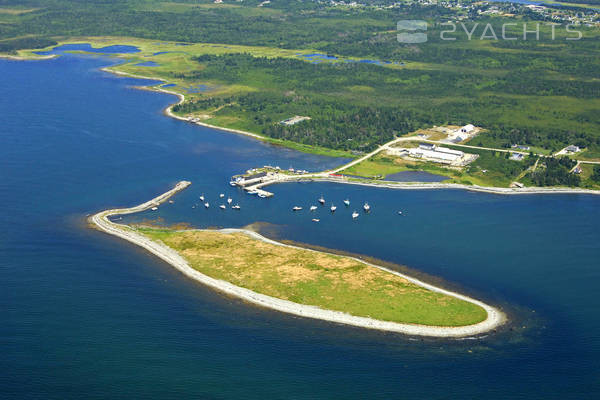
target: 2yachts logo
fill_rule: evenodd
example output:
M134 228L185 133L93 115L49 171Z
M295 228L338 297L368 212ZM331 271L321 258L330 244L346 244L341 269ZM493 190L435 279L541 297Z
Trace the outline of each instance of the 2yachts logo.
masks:
M582 39L583 35L582 31L572 29L578 25L570 24L563 25L555 23L547 23L543 24L537 23L523 23L519 24L515 23L505 23L500 26L494 27L491 23L484 24L476 23L468 25L464 23L447 22L439 24L439 29L440 40L445 41L453 41L462 36L461 39L474 40L505 40L509 41L516 40L534 40L539 41L543 39L557 40L576 41ZM428 41L428 34L420 31L427 31L428 25L426 21L422 20L401 20L397 22L397 42L410 44L423 43ZM556 35L560 30L564 30L564 34ZM544 30L541 29L542 25L546 27Z

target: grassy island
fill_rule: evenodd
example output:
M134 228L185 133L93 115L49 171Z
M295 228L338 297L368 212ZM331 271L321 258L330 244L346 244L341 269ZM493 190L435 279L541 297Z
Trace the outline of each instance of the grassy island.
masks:
M227 233L213 231L157 229L153 228L136 228L138 232L177 251L193 268L204 274L259 293L300 304L316 306L324 309L340 311L353 315L386 321L434 326L464 326L478 323L486 319L488 313L479 305L422 287L400 276L349 257L336 255L265 242L241 232Z

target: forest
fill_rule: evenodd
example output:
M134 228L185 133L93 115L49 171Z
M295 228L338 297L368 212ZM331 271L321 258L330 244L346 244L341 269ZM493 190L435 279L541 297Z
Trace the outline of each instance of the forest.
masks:
M570 171L577 163L573 160L567 157L562 157L558 158L547 158L543 160L544 168L539 168L534 172L529 174L529 179L537 186L579 186L581 182L581 177L577 174L571 173Z
M352 62L314 63L283 57L256 57L248 54L206 55L195 58L197 68L171 73L189 84L207 84L228 89L216 94L207 91L175 109L182 113L208 113L224 120L235 120L236 126L272 137L337 149L367 151L397 135L425 126L472 123L487 128L472 144L507 148L516 143L534 146L551 151L573 144L586 148L586 155L600 155L600 83L598 79L600 43L598 28L582 26L583 38L577 41L566 41L567 31L557 28L555 38L551 38L549 25L541 24L539 40L469 40L464 34L451 41L441 40L442 24L453 19L452 10L442 7L414 4L392 9L333 7L327 2L311 1L297 2L274 0L267 6L258 8L258 0L230 1L217 5L208 0L177 0L166 2L151 0L0 0L0 7L14 11L0 13L0 52L11 53L17 49L46 47L64 38L79 36L112 36L146 38L156 40L249 45L283 49L308 49L325 54L391 62L390 67ZM429 21L428 42L420 45L398 43L396 36L396 22L402 19L423 19ZM518 20L502 17L472 16L462 22L480 34L483 26L489 23L499 32L503 23L513 23ZM293 126L284 126L277 122L295 115L309 115L312 119ZM519 35L519 26L509 28L509 35ZM387 0L374 0L370 4L389 5Z

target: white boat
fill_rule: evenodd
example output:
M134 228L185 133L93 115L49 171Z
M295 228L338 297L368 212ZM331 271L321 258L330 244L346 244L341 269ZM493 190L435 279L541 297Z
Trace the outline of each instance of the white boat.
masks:
M310 210L311 212L316 210L317 208L317 206L312 205L311 207L310 205Z
M337 207L334 205L333 204L330 208L330 209L332 213L336 211Z
M352 214L352 218L355 219L359 216L359 213L356 211L355 210Z
M325 202L325 200L322 195L318 200L320 204L321 203L323 206Z
M363 206L364 211L366 212L370 211L370 206L366 201Z
M207 202L205 203L204 204L205 208L209 208L209 206L210 206L208 202Z
M227 201L228 204L231 204L232 203L232 199L230 198L228 198Z
M320 219L314 218L311 220L314 222L320 222Z
M221 198L224 198L225 195L222 193L218 196Z
M262 193L258 193L258 197L262 198L266 198L267 196L266 195Z
M158 207L152 207L151 210L154 211L158 210Z
M398 211L398 215L403 215L402 211Z
M221 209L225 210L226 208L227 207L223 204L219 206Z
M247 194L254 195L258 194L258 192L253 190L252 190L246 192L249 193Z
M175 202L173 200L169 200L168 202L169 204L173 204Z
M344 200L343 201L346 206L348 206L350 205L350 203L349 199L346 199Z
M239 210L242 208L240 206L236 204L237 205L232 206L232 209Z
M298 211L302 210L302 207L298 206L295 206L291 209L294 211Z
M198 198L202 201L204 201L205 200L204 195L202 195Z
M230 186L236 186L236 182L232 181L229 182Z

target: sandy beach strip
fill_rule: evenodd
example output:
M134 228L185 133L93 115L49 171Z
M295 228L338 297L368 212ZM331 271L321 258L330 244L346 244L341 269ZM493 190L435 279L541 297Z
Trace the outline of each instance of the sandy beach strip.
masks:
M374 182L365 180L364 182L330 177L322 177L318 176L314 177L304 175L280 182L272 182L274 184L301 180L327 182L374 187L395 189L412 190L454 189L457 189L494 194L511 195L540 194L585 194L600 195L600 190L572 188L552 187L535 187L513 188L489 187L451 183L437 183L405 182L393 183L389 181Z
M232 284L228 282L210 277L194 269L174 250L160 243L154 241L130 229L125 225L113 223L107 218L111 216L129 214L146 210L163 202L176 193L190 185L190 182L182 181L169 191L149 201L134 207L121 209L113 209L100 212L90 217L90 222L102 231L121 238L144 248L168 263L187 276L223 293L240 298L253 304L293 315L370 329L394 332L410 335L446 338L472 336L485 333L494 330L506 321L506 316L498 309L475 299L431 285L400 273L377 265L367 264L406 279L413 283L432 291L457 298L478 305L486 311L488 317L483 321L473 325L458 327L443 327L397 323L356 316L341 312L323 309L315 306L304 305L261 294ZM256 239L280 246L294 247L310 251L317 251L280 243L264 237L255 232L239 229L222 229L222 233L242 232ZM360 262L365 261L354 259Z
M29 57L13 55L5 54L0 54L0 59L6 59L18 61L28 61L47 60L52 59L57 57L57 55L41 55L36 57L34 56Z

